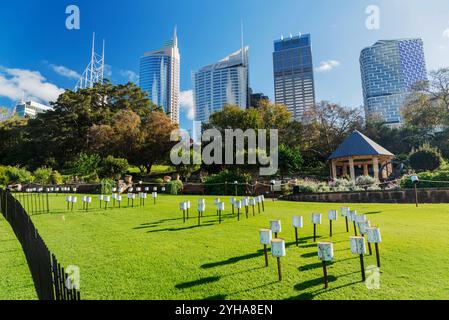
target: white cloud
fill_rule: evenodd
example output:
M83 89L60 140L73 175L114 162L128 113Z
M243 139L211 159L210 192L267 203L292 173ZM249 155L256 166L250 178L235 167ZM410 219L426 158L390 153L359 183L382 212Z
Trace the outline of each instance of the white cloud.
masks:
M77 79L81 78L81 75L75 71L68 68L64 66L60 66L52 64L49 64L50 67L53 71L62 76L71 79Z
M22 69L7 68L0 66L0 97L5 97L15 101L20 99L24 95L26 99L34 100L38 102L47 103L50 101L56 101L59 95L63 93L64 90L51 83L47 82L46 78L42 76L39 72Z
M181 111L187 112L187 116L189 120L194 120L195 116L194 102L193 95L193 90L188 90L190 91L184 91L180 93L180 99Z
M107 64L105 64L104 69L104 76L109 79L111 78L112 74L112 66L111 66Z
M449 28L445 29L447 30L444 30L442 35L444 36L442 37L449 38Z
M329 60L327 61L323 61L321 62L319 67L315 68L315 71L321 73L329 72L340 65L340 62L335 60Z
M120 73L121 76L127 79L128 79L128 81L132 82L135 84L137 84L139 81L139 75L133 71L129 70L121 70Z

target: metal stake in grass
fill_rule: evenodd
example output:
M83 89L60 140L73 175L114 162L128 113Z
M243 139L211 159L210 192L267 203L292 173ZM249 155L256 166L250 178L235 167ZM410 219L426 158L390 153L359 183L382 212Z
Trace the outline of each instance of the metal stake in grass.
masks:
M376 227L371 227L373 228L368 228L366 229L367 233L368 243L371 244L371 243L375 244L376 255L377 265L380 269L381 265L379 248L379 245L382 241L381 232L380 234L380 229Z
M74 209L74 204L77 203L77 197L75 196L72 197L72 203L71 210L73 213Z
M360 259L360 263L362 279L363 282L366 281L365 271L364 260L364 256L366 253L366 249L365 238L363 237L351 237L350 240L351 253L359 255Z
M349 228L348 217L350 212L350 208L346 207L342 207L341 209L340 207L341 215L341 216L345 218L346 228L346 232L349 232Z
M301 216L294 216L292 219L293 227L295 228L295 232L296 246L300 246L299 245L298 228L303 228L303 217Z
M231 198L230 201L230 203L232 207L232 215L235 215L235 202L237 201L236 198Z
M104 195L100 195L99 197L100 205L100 209L102 209L102 204L104 197Z
M271 248L272 256L276 258L277 260L279 281L282 281L281 259L281 258L286 256L286 252L285 241L282 239L272 239L271 244Z
M363 222L358 222L358 225L361 236L365 237L365 236L367 233L367 229L371 227L371 223L368 221L361 221ZM369 254L371 257L372 253L372 249L371 244L372 243L368 242L368 248Z
M334 258L333 244L329 242L322 242L317 244L318 246L318 258L322 261L324 280L325 289L328 289L328 279L327 266L327 262L332 262Z
M182 202L181 204L180 202L180 209L183 213L183 223L186 223L186 216L187 204L186 202Z
M236 201L235 204L236 210L237 208L238 221L240 221L240 209L242 209L242 201Z
M108 208L108 204L110 201L110 197L109 196L105 196L104 198L105 204L105 210L109 209Z
M267 267L269 266L268 253L267 246L271 244L272 236L272 231L268 229L262 229L259 231L260 239L260 243L264 246L265 266Z
M278 233L281 233L282 229L281 225L281 221L279 220L273 220L271 221L270 222L270 228L272 232L273 233L275 238L278 238Z
M312 221L314 228L314 233L313 238L315 243L316 242L317 234L317 225L318 225L322 224L322 214L318 213L313 213L312 216Z
M336 221L338 217L338 214L336 210L331 210L328 212L328 216L330 223L330 235L331 239L333 235L333 221Z
M353 211L350 211L349 217L352 222L353 222L354 234L356 236L358 236L357 231L356 223L357 211L355 210L351 210Z
M255 200L256 199L252 198L249 200L249 204L250 204L252 208L253 216L255 216Z
M156 205L156 200L158 196L158 193L157 192L153 192L152 195L154 201L154 205Z
M199 202L198 205L198 226L200 226L201 222L201 217L205 211L205 203L203 202Z
M222 202L218 204L219 218L219 224L221 224L222 220L222 213L225 209L225 204L226 203Z
M243 204L245 208L245 212L247 220L249 217L249 198L247 197L246 196L243 200Z
M188 201L186 203L187 208L186 206L187 218L188 221L189 219L190 210L191 206L191 203L192 202Z

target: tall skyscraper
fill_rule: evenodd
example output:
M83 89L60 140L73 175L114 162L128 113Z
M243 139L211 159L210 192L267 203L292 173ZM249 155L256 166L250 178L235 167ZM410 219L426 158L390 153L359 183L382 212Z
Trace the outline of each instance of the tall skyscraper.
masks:
M178 41L176 29L175 30L173 39L167 42L162 49L145 53L140 60L140 86L143 91L147 92L151 101L157 105L164 108L165 112L171 117L173 123L179 124L180 94L180 55L178 47Z
M305 35L293 36L289 38L283 38L274 42L274 51L273 55L274 71L275 93L275 99L276 103L286 105L288 109L292 114L295 120L300 121L306 120L304 116L307 111L314 108L315 103L314 75L310 33Z
M222 110L226 104L236 105L245 110L249 103L249 68L248 57L249 47L246 47L228 56L217 63L202 68L198 71L193 73L194 94L195 108L195 120L203 123L207 123L211 114Z
M423 43L422 39L403 39L399 40L384 40L376 42L373 46L368 47L362 50L360 60L365 110L367 118L375 116L379 117L389 124L399 124L402 122L401 115L401 108L409 95L412 88L418 81L425 81L428 79L424 54Z

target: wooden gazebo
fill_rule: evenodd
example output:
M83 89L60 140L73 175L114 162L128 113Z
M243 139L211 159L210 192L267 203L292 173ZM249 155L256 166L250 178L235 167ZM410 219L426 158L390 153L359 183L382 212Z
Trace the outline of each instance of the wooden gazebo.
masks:
M355 131L349 136L329 158L332 179L334 180L340 177L348 176L354 181L358 176L372 176L379 179L384 179L388 178L388 172L392 173L392 167L391 162L396 156L358 131Z

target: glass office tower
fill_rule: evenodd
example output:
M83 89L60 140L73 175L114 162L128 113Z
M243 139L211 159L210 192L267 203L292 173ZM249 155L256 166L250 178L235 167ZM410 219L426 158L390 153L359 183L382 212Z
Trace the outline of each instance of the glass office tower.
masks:
M315 106L315 97L314 80L313 65L311 43L311 38L309 34L295 36L275 41L274 46L273 60L274 68L275 96L276 103L286 105L288 109L292 114L295 120L300 121L306 121L305 114Z
M373 46L368 47L362 50L360 58L361 71L366 117L370 118L374 117L379 118L392 125L398 125L402 123L401 114L401 108L410 94L412 87L419 81L427 81L427 73L424 54L423 43L422 39L402 39L400 40L384 40L376 42Z
M147 92L151 101L157 105L164 108L165 112L171 117L173 123L179 124L180 94L180 55L178 47L178 41L175 29L174 39L166 43L162 49L145 53L140 60L140 86L143 91Z
M222 110L225 105L229 104L236 105L243 109L247 108L249 101L249 69L248 58L249 46L234 53L233 53L217 63L202 68L198 71L193 73L193 77L195 110L195 120L202 123L207 123L211 114Z

